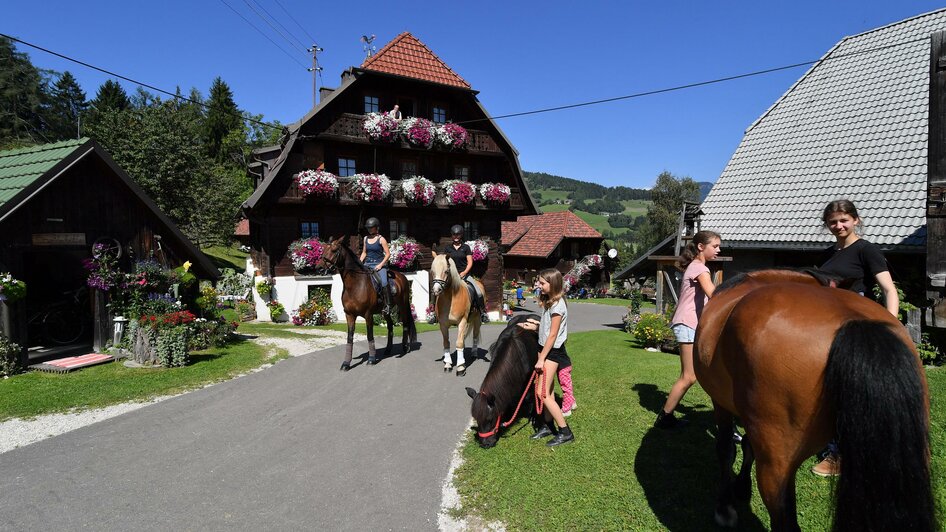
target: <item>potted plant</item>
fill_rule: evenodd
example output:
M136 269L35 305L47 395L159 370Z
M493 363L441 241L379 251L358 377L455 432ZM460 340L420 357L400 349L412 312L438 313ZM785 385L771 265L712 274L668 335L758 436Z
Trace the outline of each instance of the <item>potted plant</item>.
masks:
M364 203L385 201L388 197L391 190L391 183L389 178L383 174L356 174L353 178L350 187L350 193L353 198Z
M426 149L430 148L434 141L436 133L436 128L431 121L423 118L416 118L412 117L403 121L402 125L402 129L404 136L408 143L414 146Z
M395 118L386 113L369 113L366 117L363 123L363 129L367 137L372 141L385 142L394 142L398 139L399 127L399 121Z
M22 281L13 278L11 274L7 272L0 274L0 301L5 301L8 303L12 303L24 297L26 293L26 284Z
M314 237L296 240L290 244L289 249L290 257L294 268L297 273L306 272L316 269L323 252L324 248L319 239Z
M449 205L469 205L474 202L476 193L476 187L469 182L456 180L446 180L441 183L441 187L444 192L445 199Z
M390 243L390 257L389 264L395 269L404 271L416 268L416 261L420 254L418 243L413 239L406 236L402 235Z
M467 130L461 126L451 123L447 123L441 125L436 128L436 141L438 145L446 149L461 149L466 146L469 136Z
M299 190L303 197L313 196L323 198L331 198L337 193L338 187L338 177L331 173L321 170L305 170L294 176Z
M429 180L422 176L412 176L409 178L401 181L400 185L405 201L411 204L422 206L427 206L434 202L436 194L436 186Z

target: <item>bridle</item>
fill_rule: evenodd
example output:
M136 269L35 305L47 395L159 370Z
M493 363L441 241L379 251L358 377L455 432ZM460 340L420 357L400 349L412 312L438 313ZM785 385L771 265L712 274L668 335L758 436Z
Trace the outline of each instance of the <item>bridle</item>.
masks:
M529 390L533 383L537 378L538 372L534 370L526 386L514 412L510 418L505 422L501 423L501 415L497 415L496 423L491 431L487 432L476 432L480 438L487 438L494 435L500 430L500 425L504 428L508 427L516 418L523 402ZM542 387L541 394L535 396L536 410L536 414L542 414L543 410L543 402L546 395L547 385L545 372L542 373ZM482 391L479 393L485 397L485 395Z

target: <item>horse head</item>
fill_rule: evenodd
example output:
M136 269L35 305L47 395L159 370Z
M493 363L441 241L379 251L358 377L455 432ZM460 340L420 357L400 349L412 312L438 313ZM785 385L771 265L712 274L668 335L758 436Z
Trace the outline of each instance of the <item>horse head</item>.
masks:
M442 254L437 254L434 250L430 250L433 258L431 265L430 274L433 286L433 294L435 297L440 295L450 283L453 275L457 275L455 266L452 260L448 255Z
M348 238L347 234L337 238L330 238L328 242L324 244L322 254L318 262L319 266L326 269L333 269L340 272L344 265L343 248L345 248Z
M471 409L478 428L478 442L481 447L486 448L490 448L496 445L499 437L501 411L496 408L496 399L490 392L478 391L467 386L466 391L468 395L473 401Z

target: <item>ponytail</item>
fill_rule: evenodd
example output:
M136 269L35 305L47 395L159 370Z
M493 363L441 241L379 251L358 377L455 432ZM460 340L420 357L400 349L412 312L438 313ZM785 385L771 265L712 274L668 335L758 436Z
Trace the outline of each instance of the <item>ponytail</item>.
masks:
M695 234L690 242L688 242L682 252L683 259L682 264L684 267L690 264L699 254L699 244L705 245L709 245L713 239L721 239L721 236L717 232L706 230L702 230Z

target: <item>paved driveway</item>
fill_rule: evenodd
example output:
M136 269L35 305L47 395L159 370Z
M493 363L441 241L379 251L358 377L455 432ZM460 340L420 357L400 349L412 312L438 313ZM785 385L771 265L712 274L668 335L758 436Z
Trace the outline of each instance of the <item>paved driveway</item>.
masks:
M452 451L468 426L470 415L465 386L477 388L488 368L483 361L474 362L463 379L441 372L441 341L438 332L420 334L421 348L400 359L386 359L373 368L360 364L347 373L338 372L343 346L283 361L270 369L200 390L0 455L0 530L224 530L241 529L264 530L313 529L329 530L436 529L443 481L447 474ZM597 329L619 324L624 308L573 302L570 306L569 331ZM484 326L484 348L495 339L503 326ZM367 351L365 342L355 345L356 356Z

